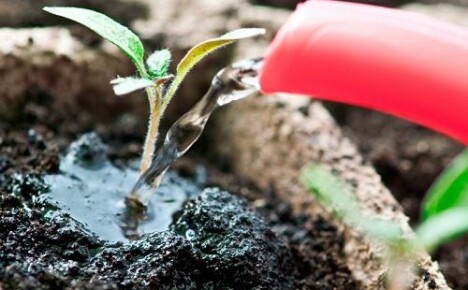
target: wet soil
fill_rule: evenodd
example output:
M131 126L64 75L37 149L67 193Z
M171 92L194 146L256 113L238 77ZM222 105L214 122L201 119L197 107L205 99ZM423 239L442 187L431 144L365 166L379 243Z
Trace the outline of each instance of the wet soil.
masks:
M145 123L130 115L122 116L109 124L95 124L92 113L62 110L50 112L48 96L37 95L29 102L18 120L0 123L0 288L5 289L355 289L359 286L352 279L343 257L343 236L322 217L294 214L288 202L278 198L275 192L263 192L250 183L231 174L223 164L205 164L207 171L206 187L219 187L224 190L207 189L187 202L182 210L175 215L173 223L167 231L145 235L141 240L129 243L107 242L87 231L67 214L59 211L54 214L44 215L44 208L50 210L48 203L37 197L48 188L42 177L43 174L58 173L60 157L68 145L82 133L96 131L108 146L111 160L118 166L124 168L129 160L138 156ZM184 159L174 168L180 175L189 178L193 177L194 170L200 159Z
M410 217L411 224L415 225L419 222L420 206L426 192L437 177L456 155L464 149L462 145L444 136L424 128L393 117L368 110L330 103L329 107L347 135L357 144L361 153L376 169L382 177L384 183L403 207L406 215ZM456 290L468 289L468 236L460 240L446 245L437 250L432 257L439 263L449 285Z

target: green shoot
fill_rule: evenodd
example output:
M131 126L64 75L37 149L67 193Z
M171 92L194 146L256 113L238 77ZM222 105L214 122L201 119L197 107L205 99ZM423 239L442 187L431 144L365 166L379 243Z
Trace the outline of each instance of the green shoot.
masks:
M466 149L447 167L429 190L423 203L422 208L422 217L424 221L447 210L454 207L464 207L468 212L468 149ZM468 224L468 219L466 219L466 220Z
M155 78L160 78L165 76L168 74L169 66L169 65L171 61L171 55L170 51L166 49L161 49L163 50L156 51L149 56L146 62L147 62L150 77Z
M412 264L406 257L412 253L413 245L411 242L404 238L403 232L399 224L395 222L365 215L360 208L358 203L347 186L335 175L323 166L317 165L307 167L304 171L301 178L303 183L309 191L317 197L317 199L334 212L340 218L350 226L358 230L366 236L380 241L386 246L388 254L385 260L389 267L387 273L389 281L389 285L388 289L395 290L405 289L409 282L406 275L402 275L407 271L412 269Z
M425 248L429 251L444 243L452 240L468 232L468 149L465 149L444 171L429 190L422 206L422 213L423 223L418 227L416 231L420 241Z
M168 74L171 57L170 51L166 49L153 52L144 62L144 48L142 42L132 31L103 14L83 8L65 7L44 7L45 11L77 22L89 28L121 49L129 58L135 66L139 75L138 77L130 77L118 78L112 81L116 95L124 95L144 88L148 96L150 111L148 130L145 141L140 169L140 173L145 172L150 166L152 161L158 134L160 120L169 104L183 80L192 68L201 60L210 53L220 48L245 38L257 36L265 33L265 29L251 28L239 29L228 33L218 38L208 40L197 45L190 50L178 65L175 78Z
M441 213L431 217L418 226L416 233L422 246L429 252L433 250L437 247L458 237L468 232L468 208L464 207L456 207L446 210Z
M390 262L390 270L389 270L391 289L402 289L401 285L408 285L408 281L401 281L405 270L401 269L412 269L411 260L415 261L417 259L408 259L408 255L413 255L423 249L429 252L442 244L460 236L468 232L468 151L464 151L447 169L432 188L425 203L424 212L426 220L415 229L416 237L411 240L405 239L399 226L395 222L366 217L362 212L357 202L347 187L343 184L339 178L322 166L317 165L307 167L302 173L302 181L308 190L315 195L317 199L334 211L336 215L349 225L359 230L366 236L380 240L388 247L389 251L388 261Z
M429 213L425 221L416 228L417 240L413 243L423 247L428 253L442 244L468 232L468 207L466 202L468 198L467 183L468 179L459 177L467 173L467 150L441 175L459 185L452 185L447 181L443 182L444 187L440 187L441 182L440 178L433 188L448 189L444 191L435 191L428 197L426 205L435 205L434 209L429 207L425 208ZM365 218L348 188L334 175L323 167L316 165L305 169L302 176L303 183L318 199L333 210L340 218L359 229L368 236L376 238L390 244L401 239L401 232L397 224L387 221ZM452 198L460 203L452 202ZM439 207L442 203L443 207Z
M352 226L355 227L366 235L389 243L399 243L402 239L403 233L399 225L394 222L364 215L357 202L346 185L336 176L324 167L319 165L313 165L307 167L303 172L301 179L306 188L320 201L326 206L333 210L336 215Z

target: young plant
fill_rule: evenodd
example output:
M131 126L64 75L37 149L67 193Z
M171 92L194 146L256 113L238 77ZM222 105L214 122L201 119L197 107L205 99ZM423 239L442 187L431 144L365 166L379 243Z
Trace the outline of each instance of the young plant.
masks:
M356 229L369 238L378 240L386 246L387 255L385 261L388 265L387 277L389 282L389 290L403 290L409 283L409 276L402 274L411 270L413 265L407 259L408 254L412 252L412 247L409 241L404 238L404 234L399 224L395 222L368 216L363 213L357 201L352 194L349 187L344 183L334 174L323 166L319 165L308 166L302 173L301 180L308 190L324 205L331 209L336 216L344 221L349 226Z
M77 22L89 28L118 47L132 62L136 66L137 76L118 78L111 81L116 95L124 95L144 88L148 98L150 110L149 122L140 168L140 173L145 172L151 164L157 139L160 120L183 80L193 67L202 59L210 53L235 41L264 34L265 30L257 28L243 28L225 34L220 37L205 41L193 47L182 59L177 66L175 76L170 74L168 70L171 59L171 52L166 49L158 50L149 55L145 63L145 53L143 45L139 37L126 27L118 23L102 13L82 8L68 7L44 7L45 11Z
M302 173L301 180L305 187L323 204L331 209L337 217L371 237L389 243L400 243L403 237L403 233L399 225L391 221L375 218L371 218L365 215L360 208L358 203L352 194L348 186L344 183L334 174L323 166L319 165L311 165L304 169Z
M422 205L422 224L417 228L416 232L425 249L432 250L439 245L444 243L468 232L468 149L465 149L444 171L430 188Z
M412 240L405 238L398 223L368 217L363 214L348 187L335 175L324 167L319 165L308 166L303 172L302 181L309 191L316 196L319 201L334 211L335 214L349 225L359 230L365 235L379 240L386 244L390 252L389 257L390 262L407 260L403 266L410 266L407 257L418 253L421 248L430 252L440 245L468 232L468 150L464 150L456 159L441 175L429 191L423 205L423 221L415 230L416 236ZM395 272L391 279L400 279L403 270L402 263L391 266ZM398 286L391 289L404 289L399 282Z

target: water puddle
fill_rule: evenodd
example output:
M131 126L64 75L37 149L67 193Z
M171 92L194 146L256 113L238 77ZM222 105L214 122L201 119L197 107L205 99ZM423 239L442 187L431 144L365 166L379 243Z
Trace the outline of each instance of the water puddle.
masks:
M101 239L109 241L125 241L138 238L143 234L167 230L173 219L173 214L181 209L182 205L188 198L199 194L201 183L183 178L174 172L168 172L164 178L160 186L154 193L148 204L146 212L141 216L135 216L127 211L125 201L135 181L140 176L137 169L118 169L106 157L105 150L100 150L103 146L96 134L91 133L85 135L72 145L69 153L62 160L60 166L61 174L45 176L45 180L51 190L43 196L49 203L67 213L74 219L82 224L86 230L95 234Z

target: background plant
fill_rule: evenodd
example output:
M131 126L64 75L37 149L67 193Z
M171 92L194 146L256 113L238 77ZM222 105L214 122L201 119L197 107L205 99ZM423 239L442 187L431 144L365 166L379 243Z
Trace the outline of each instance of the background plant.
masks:
M460 153L438 178L429 190L422 204L421 216L422 222L416 230L417 235L425 248L430 251L439 245L458 237L468 232L468 149Z
M377 239L386 244L389 251L390 272L395 271L390 277L395 280L401 279L406 268L415 268L411 261L416 261L410 256L417 256L421 249L430 252L442 244L452 240L468 232L468 148L458 156L446 169L440 176L428 192L422 206L422 222L415 228L415 237L407 237L396 222L381 219L364 214L348 186L335 174L322 165L311 165L304 169L301 179L306 188L321 202L333 211L335 215L370 238ZM401 285L405 283L396 282L390 289L405 289Z
M203 42L190 49L177 66L175 76L169 74L169 67L171 60L171 52L166 49L158 50L150 54L145 63L145 52L143 44L137 35L127 28L101 13L87 9L71 7L44 7L45 11L77 22L89 28L118 47L132 62L136 66L137 76L125 77L119 77L111 81L116 95L123 95L141 89L145 89L149 101L150 113L146 138L144 146L140 168L140 173L145 172L150 166L152 161L158 134L160 120L183 80L193 67L208 54L237 40L264 34L264 29L254 28L243 28L225 34L218 38L211 39Z

